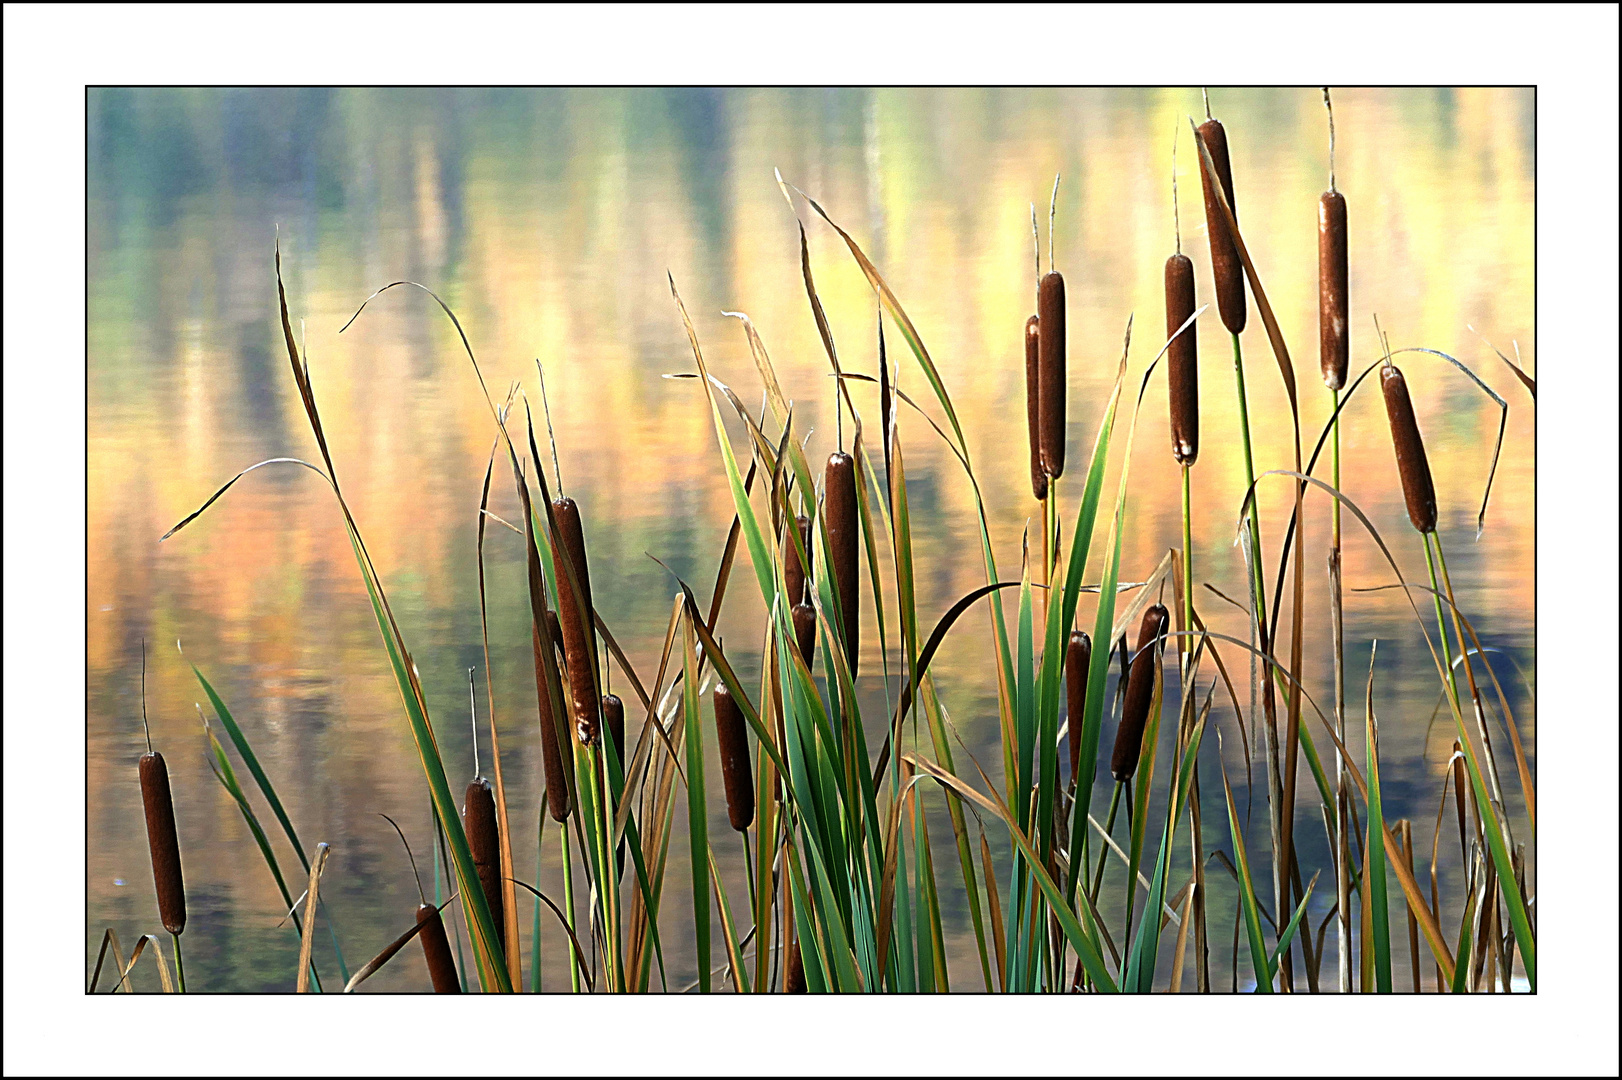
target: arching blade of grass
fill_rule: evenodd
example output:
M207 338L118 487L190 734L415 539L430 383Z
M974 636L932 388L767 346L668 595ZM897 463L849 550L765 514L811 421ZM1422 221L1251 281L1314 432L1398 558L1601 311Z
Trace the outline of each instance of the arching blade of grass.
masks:
M219 695L195 665L189 664L211 705L292 845L306 873L309 869L309 863L295 830L271 782L261 766L244 733ZM293 905L271 850L252 814L231 769L210 732L210 741L216 745L216 755L223 767L222 783L228 778L227 790L231 792L246 816L289 907ZM350 977L329 908L323 907L327 920L327 926L342 978L347 982ZM321 983L316 978L318 992Z
M1240 908L1243 913L1246 932L1255 977L1257 993L1272 993L1271 972L1246 846L1224 763L1222 773L1231 840L1237 864Z
M237 804L281 893L284 903L292 918L296 934L302 941L303 927L295 908L295 903L286 884L277 859L255 813L246 799L227 756L205 719L203 726L214 759L210 765L222 786ZM310 970L318 992L323 992L317 970L312 962ZM216 710L224 707L216 702Z

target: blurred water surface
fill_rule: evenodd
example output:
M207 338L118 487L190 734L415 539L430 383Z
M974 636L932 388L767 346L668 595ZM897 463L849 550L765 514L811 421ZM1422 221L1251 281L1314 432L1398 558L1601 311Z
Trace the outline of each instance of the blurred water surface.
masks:
M545 368L564 486L583 508L597 603L645 681L655 672L675 584L651 554L707 595L732 508L698 384L660 378L692 367L665 273L674 275L716 374L753 401L759 386L735 311L748 312L765 340L814 461L833 448L832 383L800 280L797 228L772 169L817 198L879 265L925 339L953 398L981 481L1002 576L1018 576L1021 533L1040 515L1027 483L1021 334L1034 292L1031 216L1061 171L1052 247L1070 293L1070 468L1059 492L1069 515L1132 314L1131 391L1162 340L1161 265L1173 249L1172 140L1178 134L1182 246L1194 259L1201 303L1211 299L1203 210L1186 117L1201 108L1198 90L678 90L93 90L88 98L88 948L112 925L126 943L157 926L138 795L140 641L147 640L151 737L170 762L188 887L187 975L193 989L288 990L298 950L279 895L234 804L211 775L188 659L208 675L246 730L305 842L335 848L323 889L353 968L408 925L417 899L408 861L383 812L406 829L431 892L430 815L420 767L332 495L303 469L262 469L175 539L157 539L238 469L270 456L316 456L279 337L271 250L279 227L291 313L304 340L336 468L417 660L452 777L471 772L466 669L481 668L475 510L495 428L452 326L422 293L392 290L340 337L338 330L373 289L400 278L427 284L459 313L494 394L519 379L538 410L537 359ZM1472 366L1510 401L1506 446L1481 539L1474 526L1500 413L1489 399L1434 357L1403 358L1429 448L1456 597L1479 629L1530 748L1533 740L1533 413L1529 398L1476 334L1533 361L1533 102L1530 90L1339 91L1336 182L1350 204L1354 372L1377 359L1373 314L1399 347L1441 348ZM1318 91L1217 91L1211 103L1229 131L1241 224L1294 356L1309 449L1330 408L1317 374L1316 197L1327 184L1326 124ZM1387 817L1409 816L1425 862L1451 736L1423 639L1400 591L1347 592L1350 718L1357 727L1373 638ZM521 544L499 525L488 536L492 671L520 876L534 881L541 786ZM901 414L924 624L983 581L971 492L956 461L915 413ZM1247 587L1232 537L1243 484L1230 346L1213 309L1200 323L1203 446L1194 477L1196 574L1230 597ZM1140 581L1180 538L1179 491L1158 371L1137 428L1122 578ZM1425 580L1423 552L1404 515L1383 410L1370 384L1345 411L1343 489L1374 521L1410 580ZM966 617L932 667L953 722L989 772L1001 773L986 619ZM876 374L875 300L833 231L808 220L812 262L844 366ZM1244 343L1259 471L1292 464L1292 435L1283 387L1254 306ZM1306 685L1321 704L1332 700L1325 575L1327 502L1311 502L1307 526ZM938 854L955 988L980 985L955 859ZM757 673L761 604L738 573L721 630L747 679ZM686 887L665 890L665 956L673 988L694 977ZM1347 518L1347 590L1392 584L1380 550ZM864 690L877 726L886 698L872 603L864 609ZM1279 479L1263 481L1264 548L1276 558L1289 494ZM1225 973L1232 893L1213 880L1213 962ZM1245 759L1225 694L1218 694L1224 760L1243 794ZM403 991L427 986L415 948L368 984ZM1309 867L1324 863L1323 831L1304 785L1298 832ZM544 916L545 985L566 987L561 931ZM1243 616L1208 591L1198 601L1214 628L1245 638ZM918 369L890 337L902 387L941 419ZM511 520L520 513L510 475L497 464L492 511ZM547 831L541 887L560 891L555 832ZM738 906L744 887L737 851L720 846ZM1228 847L1221 819L1207 812L1205 848ZM1265 815L1257 801L1252 856L1265 859ZM876 391L856 386L856 406L875 423ZM1457 855L1444 846L1444 888L1455 888ZM1236 651L1228 659L1243 699L1247 665ZM717 788L712 837L729 837ZM687 878L679 842L668 880Z

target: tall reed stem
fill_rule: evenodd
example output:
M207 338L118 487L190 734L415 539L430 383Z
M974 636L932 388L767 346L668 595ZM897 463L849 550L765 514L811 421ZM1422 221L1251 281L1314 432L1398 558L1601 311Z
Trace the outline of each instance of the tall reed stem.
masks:
M1338 990L1349 994L1352 990L1350 959L1352 940L1350 906L1350 848L1346 834L1347 822L1346 805L1349 797L1344 756L1337 746L1336 761L1336 781L1337 787L1334 836L1337 901ZM1331 571L1334 673L1335 687L1334 713L1337 737L1342 748L1345 744L1343 629L1342 625L1341 532L1341 505L1339 499L1332 499ZM1341 477L1339 391L1331 388L1332 414L1332 482L1336 491L1340 491Z
M1243 360L1239 334L1231 333L1232 340L1247 489L1251 496L1248 510L1251 556L1252 602L1263 651L1271 652L1270 636L1267 631L1267 615L1257 497ZM1285 910L1288 854L1281 850L1283 796L1275 716L1271 705L1273 676L1271 665L1264 664L1262 674L1264 694L1265 729L1268 759L1269 818L1273 855L1272 864L1275 910ZM1287 986L1292 980L1293 966L1286 951L1279 972Z
M560 851L563 863L563 880L566 903L565 910L567 925L572 935L575 928L575 907L572 883L572 867L568 843L567 828L560 828ZM572 962L568 964L571 981L571 991L577 995L580 991L580 975L578 962Z
M183 994L186 992L184 976L184 972L180 934L171 934L174 943L178 992Z
M1422 535L1433 594L1433 598L1445 667L1446 682L1455 707L1461 711L1453 668L1453 657L1451 643L1447 630L1442 598L1442 593L1436 558L1432 546L1434 533L1428 532Z

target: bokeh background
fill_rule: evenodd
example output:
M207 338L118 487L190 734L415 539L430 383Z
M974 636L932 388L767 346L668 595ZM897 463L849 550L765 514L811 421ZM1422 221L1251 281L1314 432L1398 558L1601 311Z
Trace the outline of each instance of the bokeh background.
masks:
M751 401L760 390L734 309L756 321L815 458L833 449L832 384L800 279L797 227L772 170L814 195L879 265L928 344L965 425L1004 577L1018 572L1021 534L1039 516L1027 479L1021 331L1034 302L1031 203L1042 215L1059 171L1053 257L1069 283L1071 470L1079 477L1113 379L1127 317L1136 314L1131 387L1162 342L1161 265L1173 249L1173 141L1177 132L1182 246L1194 260L1201 303L1212 300L1202 205L1186 116L1202 112L1199 90L91 90L88 103L87 964L108 925L126 941L158 928L136 780L143 638L152 739L170 762L188 887L187 976L193 990L289 990L298 948L279 895L235 806L210 773L189 659L208 675L249 735L306 843L335 847L322 890L353 968L408 926L417 897L406 855L380 811L402 823L432 890L426 787L331 493L302 469L261 469L175 539L157 539L237 470L269 456L315 456L277 326L272 250L279 227L291 315L299 323L338 472L418 662L451 773L472 772L465 669L480 666L475 517L494 425L452 327L423 294L390 291L342 336L337 331L373 289L401 277L426 283L456 309L496 393L518 379L538 406L537 359L545 368L564 486L583 508L596 601L646 682L656 668L675 583L651 554L707 595L732 508L699 386L660 377L693 366L665 276L674 275L715 372ZM1427 346L1458 356L1510 402L1504 452L1481 538L1474 527L1501 414L1469 381L1433 357L1402 357L1429 449L1453 580L1533 750L1533 407L1483 338L1534 367L1534 101L1530 90L1337 90L1336 183L1349 202L1354 372L1378 359L1373 315L1398 347ZM1327 185L1327 124L1317 89L1217 91L1210 102L1230 135L1240 223L1293 352L1309 445L1330 410L1317 374L1316 197ZM1347 593L1347 648L1359 690L1372 642L1388 816L1410 816L1425 860L1452 731L1418 627L1398 591ZM561 889L554 832L537 871L534 837L541 788L522 545L499 526L488 537L492 670L520 877ZM1213 308L1199 323L1203 441L1194 481L1196 575L1232 597L1246 588L1234 538L1243 474L1229 343ZM903 412L921 615L927 623L983 580L970 489L956 461L917 415ZM1180 538L1180 477L1169 451L1162 375L1155 375L1136 434L1122 577L1139 581ZM1424 555L1404 513L1383 412L1371 381L1345 411L1343 488L1373 519L1409 577L1424 579ZM983 613L964 619L932 667L954 722L989 770L996 761L995 685ZM844 365L876 373L876 303L833 231L808 219L811 259ZM1291 461L1289 406L1255 310L1243 338L1259 472ZM1327 701L1331 668L1324 567L1328 504L1308 504L1308 690ZM761 604L740 576L721 629L747 680L757 671ZM943 848L940 870L956 987L979 985L961 892ZM695 977L684 888L667 888L664 919L671 987ZM1348 520L1347 590L1392 583L1378 548ZM863 693L882 717L885 689L872 604L865 606ZM415 950L374 977L368 988L410 990L427 985ZM1276 556L1289 490L1263 481L1264 548ZM547 914L541 934L548 990L567 987L561 934ZM1223 756L1243 796L1246 763L1222 694ZM1241 615L1206 593L1201 611L1214 627L1245 637ZM1302 798L1303 862L1323 863L1323 832ZM512 479L497 465L493 512L518 515ZM925 389L892 335L902 389ZM1226 831L1207 814L1206 848L1227 847ZM1252 857L1265 852L1265 816L1257 801ZM736 853L718 852L737 890L745 888ZM876 419L876 391L856 387L857 408ZM1457 888L1456 857L1443 852L1443 889ZM1215 880L1213 927L1232 915ZM728 834L718 795L712 835Z

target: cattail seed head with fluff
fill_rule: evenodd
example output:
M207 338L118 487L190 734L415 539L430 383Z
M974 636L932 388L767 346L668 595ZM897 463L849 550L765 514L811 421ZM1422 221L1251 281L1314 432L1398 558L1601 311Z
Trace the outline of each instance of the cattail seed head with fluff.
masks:
M833 576L839 593L840 615L847 661L853 680L857 674L860 645L859 607L860 587L859 562L859 519L853 458L841 451L831 454L825 469L825 514Z
M802 564L798 553L791 539L784 538L785 577L787 585L787 601L790 606L798 604L807 598L809 586L809 575L807 566ZM795 525L808 562L812 560L811 523L809 517L802 514L795 517Z
M551 503L559 534L561 554L566 555L573 570L573 578L559 565L556 576L559 610L577 736L583 745L594 745L599 730L601 700L596 681L595 629L589 576L580 512L573 499L561 497Z
M1339 390L1345 386L1349 363L1349 324L1347 226L1346 199L1339 192L1331 190L1320 194L1318 213L1320 360L1324 382L1331 390Z
M720 759L730 824L736 831L743 832L754 821L755 797L747 735L747 723L726 685L718 683L714 688L713 702Z
M1381 382L1400 478L1410 520L1418 532L1427 533L1435 531L1437 519L1435 492L1427 457L1404 376L1395 365L1388 363L1382 369Z
M1064 666L1068 709L1067 722L1067 734L1072 782L1077 782L1081 739L1091 652L1091 638L1084 631L1072 631L1069 637Z
M497 813L490 780L479 776L469 783L465 793L463 809L463 825L475 866L500 946L505 950L505 926Z
M1047 497L1048 479L1042 464L1040 448L1040 386L1039 379L1040 317L1032 314L1026 322L1024 338L1027 403L1028 437L1031 481L1033 496L1039 501Z
M611 693L603 696L601 704L605 728L613 742L616 754L620 760L622 771L628 767L626 758L627 748L625 742L625 711L623 701L616 695Z
M1220 316L1226 328L1234 334L1242 333L1246 324L1246 305L1243 267L1207 170L1202 167L1201 171L1214 283ZM1219 120L1211 119L1200 125L1197 130L1208 151L1229 206L1237 221L1237 211L1226 132Z
M1169 344L1167 351L1167 371L1170 424L1174 457L1178 464L1187 466L1196 463L1199 447L1198 379L1196 325L1190 325ZM1195 289L1193 263L1187 256L1177 253L1167 259L1164 271L1166 331L1169 338L1195 313Z
M1059 478L1064 470L1067 390L1066 367L1066 308L1064 279L1056 270L1041 277L1038 290L1039 347L1038 366L1039 401L1039 448L1043 470L1050 480Z
M426 924L418 935L421 942L434 993L460 993L461 989L447 936L439 909L435 905L424 902L417 909L417 922Z
M1124 782L1131 779L1137 768L1142 749L1142 740L1152 702L1157 639L1164 633L1168 622L1168 613L1164 605L1155 604L1145 611L1140 627L1137 651L1131 661L1123 712L1112 754L1111 765L1112 774L1117 781Z
M186 922L185 896L172 797L165 761L160 753L150 751L139 758L139 774L150 853L161 923L168 932L175 935L182 933Z

